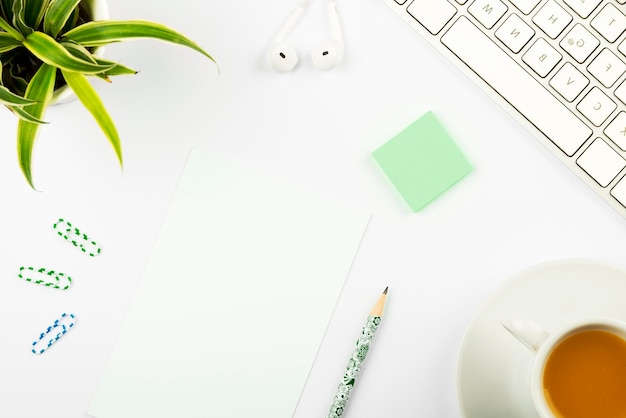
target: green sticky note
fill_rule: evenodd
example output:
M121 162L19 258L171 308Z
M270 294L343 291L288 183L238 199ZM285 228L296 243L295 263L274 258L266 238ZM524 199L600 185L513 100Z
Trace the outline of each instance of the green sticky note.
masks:
M472 167L463 154L432 112L428 112L372 153L374 158L395 187L413 211L417 212L456 183L471 171Z

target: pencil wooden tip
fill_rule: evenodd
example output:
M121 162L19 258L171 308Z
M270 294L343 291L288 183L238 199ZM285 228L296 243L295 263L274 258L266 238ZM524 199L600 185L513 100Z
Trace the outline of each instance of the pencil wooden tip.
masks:
M375 305L371 311L370 312L370 316L382 316L388 290L388 287L386 287L383 292L379 297Z

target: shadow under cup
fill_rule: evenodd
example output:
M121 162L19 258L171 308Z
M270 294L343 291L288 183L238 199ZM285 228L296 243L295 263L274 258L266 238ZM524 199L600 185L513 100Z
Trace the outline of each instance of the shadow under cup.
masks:
M600 323L582 325L557 336L550 342L546 341L535 368L533 379L535 405L542 416L564 418L587 418L591 417L614 418L626 418L626 324L608 321Z

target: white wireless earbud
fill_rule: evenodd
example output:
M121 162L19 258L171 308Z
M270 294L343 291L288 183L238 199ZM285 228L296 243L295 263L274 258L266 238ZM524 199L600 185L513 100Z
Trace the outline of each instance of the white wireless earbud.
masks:
M298 57L295 48L291 45L285 42L285 39L299 21L303 14L308 1L304 1L291 13L289 17L269 44L266 54L267 60L275 70L282 72L287 72L292 70L296 65L298 61Z
M338 65L342 60L344 52L344 41L338 11L334 0L329 0L327 4L327 11L332 38L323 41L314 47L311 54L313 63L316 68L323 70L328 70Z

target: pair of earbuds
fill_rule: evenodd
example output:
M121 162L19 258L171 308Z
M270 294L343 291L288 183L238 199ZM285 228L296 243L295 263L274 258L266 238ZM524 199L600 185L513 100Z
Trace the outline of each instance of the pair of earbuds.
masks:
M281 27L276 35L269 44L266 54L269 63L276 70L282 72L287 72L292 70L298 62L298 56L294 46L284 41L302 17L310 0L305 0L293 11L287 20ZM336 4L334 0L328 0L327 7L327 11L332 38L324 40L314 47L311 52L311 57L313 65L317 68L323 70L328 70L338 65L342 61L344 50L344 45L343 36Z

